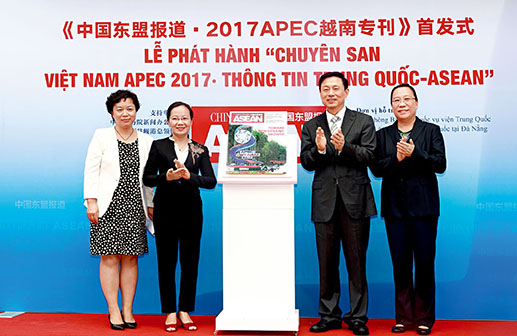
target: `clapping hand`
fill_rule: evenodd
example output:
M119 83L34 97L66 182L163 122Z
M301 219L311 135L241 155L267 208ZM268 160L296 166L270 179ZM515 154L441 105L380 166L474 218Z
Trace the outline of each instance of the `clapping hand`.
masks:
M166 177L167 181L177 180L181 178L188 179L186 180L190 179L190 173L183 163L182 164L179 160L175 159L173 164L175 164L177 169L175 170L171 168L167 171Z
M177 168L177 170L175 170L179 172L181 178L188 179L186 180L190 179L190 173L188 169L186 168L184 164L179 161L180 160L175 159L174 162Z
M397 158L399 162L403 160L405 157L409 157L411 156L413 152L415 147L414 143L412 139L408 140L405 136L397 144Z
M345 143L345 139L341 129L339 129L331 136L331 140L330 141L338 151L342 151L343 147Z
M326 147L327 142L323 129L320 127L318 127L316 131L316 136L315 140L317 147L318 150L320 151L324 151Z

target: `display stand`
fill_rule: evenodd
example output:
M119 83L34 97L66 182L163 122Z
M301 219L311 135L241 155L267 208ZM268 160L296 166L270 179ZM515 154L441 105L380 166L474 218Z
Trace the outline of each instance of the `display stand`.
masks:
M295 309L294 202L294 185L296 181L296 138L290 135L286 161L291 165L288 175L280 177L240 176L226 176L225 171L226 156L224 152L226 147L226 139L221 139L218 179L223 185L223 311L216 317L215 326L216 331L292 331L296 333L299 327L299 311Z

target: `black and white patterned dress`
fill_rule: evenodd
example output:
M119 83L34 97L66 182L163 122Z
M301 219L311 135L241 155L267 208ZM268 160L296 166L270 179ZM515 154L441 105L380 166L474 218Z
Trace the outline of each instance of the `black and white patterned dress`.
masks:
M138 139L131 143L125 143L117 139L119 154L120 176L119 183L114 192L112 200L105 214L99 218L99 224L91 224L90 237L90 253L93 255L111 255L115 254L124 255L140 255L148 252L147 237L145 224L146 218L142 203L142 197L139 178L139 161Z

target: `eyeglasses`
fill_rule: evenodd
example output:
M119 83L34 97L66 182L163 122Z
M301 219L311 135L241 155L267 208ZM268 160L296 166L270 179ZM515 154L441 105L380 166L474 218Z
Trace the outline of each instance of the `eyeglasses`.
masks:
M186 122L190 120L190 118L186 116L180 117L182 118L176 117L175 116L170 118L170 121L175 122L179 122L181 120L182 122Z
M409 104L410 101L416 98L412 97L403 97L402 99L400 98L396 98L392 100L392 104L396 106L400 105L402 101L403 102L406 104Z

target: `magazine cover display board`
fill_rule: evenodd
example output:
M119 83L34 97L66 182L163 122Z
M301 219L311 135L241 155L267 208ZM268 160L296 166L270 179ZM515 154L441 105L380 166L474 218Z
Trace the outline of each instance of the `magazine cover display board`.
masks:
M228 139L226 165L226 173L230 175L261 175L265 176L280 175L285 175L287 171L286 163L287 133L287 112L239 112L230 112L230 120L228 134Z
M216 331L298 331L299 323L299 313L295 306L294 205L294 186L297 177L296 172L296 136L286 134L287 112L242 112L238 113L230 112L230 121L228 137L220 140L221 149L218 170L218 181L223 184L223 310L216 318Z
M230 111L228 134L226 138L219 138L220 148L218 171L218 181L223 184L243 183L256 184L270 183L275 184L295 184L297 179L297 137L287 133L287 113L283 111L267 111L263 112L253 111Z

